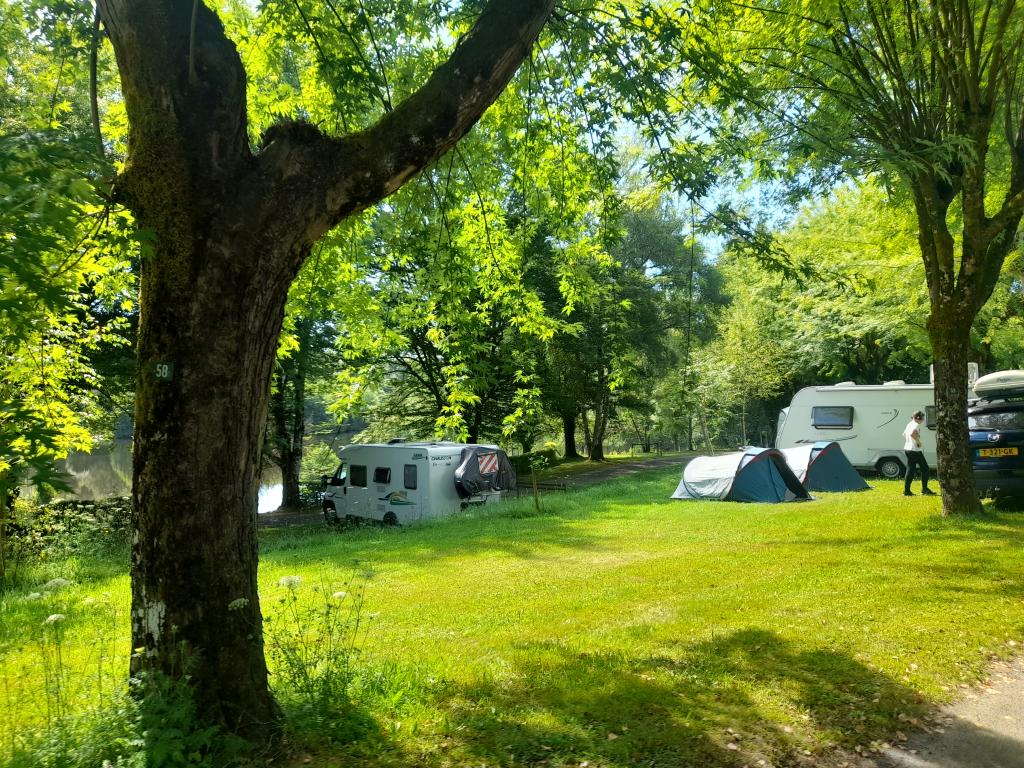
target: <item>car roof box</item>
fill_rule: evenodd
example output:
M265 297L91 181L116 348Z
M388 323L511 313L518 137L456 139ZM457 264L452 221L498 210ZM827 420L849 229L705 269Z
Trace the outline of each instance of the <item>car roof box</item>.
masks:
M1010 397L1024 397L1024 370L1006 370L985 375L977 379L973 387L975 396L981 400L1004 399Z

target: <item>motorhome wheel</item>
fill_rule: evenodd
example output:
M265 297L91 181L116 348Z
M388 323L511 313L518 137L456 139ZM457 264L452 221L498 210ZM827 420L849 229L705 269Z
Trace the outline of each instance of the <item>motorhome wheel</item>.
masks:
M327 502L323 506L325 521L332 524L338 523L339 519L333 503Z
M879 473L884 477L888 479L897 479L903 476L905 471L904 464L898 458L892 457L887 457L880 460L876 467Z

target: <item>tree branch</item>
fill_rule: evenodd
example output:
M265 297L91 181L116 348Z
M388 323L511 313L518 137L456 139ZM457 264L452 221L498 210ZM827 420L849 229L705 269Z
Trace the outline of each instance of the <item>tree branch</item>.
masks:
M309 126L273 134L258 159L259 174L269 176L278 193L266 197L287 202L291 211L268 211L269 216L299 216L307 223L301 238L309 244L347 216L369 207L398 189L403 183L444 154L467 132L502 91L530 50L550 12L555 0L492 0L468 35L457 46L449 60L438 68L421 88L368 130L338 139L328 138Z

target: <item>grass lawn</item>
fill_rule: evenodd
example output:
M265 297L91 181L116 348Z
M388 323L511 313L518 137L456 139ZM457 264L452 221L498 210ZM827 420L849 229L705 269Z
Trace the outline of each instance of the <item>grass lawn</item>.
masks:
M679 470L667 469L544 500L545 514L534 515L532 498L408 529L289 529L263 532L260 579L265 613L273 618L291 593L280 579L299 575L298 597L323 602L315 587L364 591L364 628L351 691L357 735L349 744L320 745L297 759L324 766L507 766L524 765L651 766L788 764L838 745L865 746L909 728L930 703L952 698L959 684L975 680L993 655L1009 655L1024 638L1024 514L994 512L967 520L941 520L938 498L904 498L896 482L873 481L874 490L782 506L671 501ZM76 584L38 598L10 593L0 599L0 738L11 737L29 721L47 716L38 691L63 684L64 708L75 709L124 671L124 658L110 660L111 649L127 649L127 577L105 565L73 561L39 577L63 576ZM60 653L77 674L55 673L54 644L42 642L46 616L62 613Z

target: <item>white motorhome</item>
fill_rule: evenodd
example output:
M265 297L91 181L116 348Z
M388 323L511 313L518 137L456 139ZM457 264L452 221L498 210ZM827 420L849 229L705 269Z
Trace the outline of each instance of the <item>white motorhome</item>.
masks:
M815 386L802 389L795 394L789 407L781 410L775 446L781 449L822 441L835 441L839 444L850 463L859 470L876 471L889 479L903 476L906 463L903 432L915 411L922 410L926 413L925 428L921 430L924 456L932 468L936 468L936 413L934 403L934 387L930 384L907 384L902 381L893 381L878 385L857 385L850 381L828 386Z
M494 445L474 445L446 442L414 442L392 441L387 444L353 444L340 449L341 463L333 475L325 478L323 509L327 521L370 519L388 525L403 524L450 514L467 505L498 502L502 491L515 488L516 476L504 452Z

